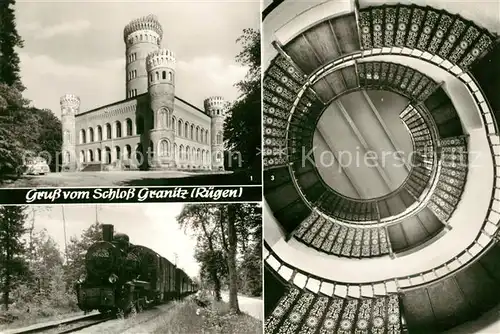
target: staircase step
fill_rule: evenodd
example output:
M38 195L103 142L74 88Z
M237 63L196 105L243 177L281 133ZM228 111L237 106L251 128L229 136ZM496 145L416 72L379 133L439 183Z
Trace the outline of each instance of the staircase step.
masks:
M337 333L341 334L362 333L402 333L402 328L398 296L393 294L386 297L372 298L344 298L319 295L291 286L288 291L280 300L272 313L265 320L265 333L271 334L278 333L305 333L309 334L318 333Z
M458 15L448 13L444 11L422 6L397 4L399 5L375 6L362 9L359 14L359 23L361 34L362 48L366 49L398 46L413 49L415 48L433 55L437 55L463 68L467 68L477 60L479 56L493 44L494 36L474 23L463 18Z

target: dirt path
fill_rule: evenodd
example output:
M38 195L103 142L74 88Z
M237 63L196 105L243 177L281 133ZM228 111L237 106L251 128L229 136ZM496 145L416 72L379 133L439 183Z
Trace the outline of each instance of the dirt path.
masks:
M241 311L246 313L251 316L262 321L263 319L263 303L262 299L255 298L243 296L238 296L238 300L239 306ZM222 292L221 295L224 302L229 302L229 294L226 292Z

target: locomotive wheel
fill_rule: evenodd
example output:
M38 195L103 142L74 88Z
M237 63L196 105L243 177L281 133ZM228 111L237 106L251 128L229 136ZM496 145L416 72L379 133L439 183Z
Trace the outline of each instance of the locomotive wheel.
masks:
M144 308L143 305L143 303L140 299L137 303L137 313L138 313L142 312Z
M137 314L137 310L135 305L133 304L132 304L129 311L128 316L129 317L135 317Z
M124 319L125 317L125 315L123 309L117 309L116 312L116 318L119 319Z

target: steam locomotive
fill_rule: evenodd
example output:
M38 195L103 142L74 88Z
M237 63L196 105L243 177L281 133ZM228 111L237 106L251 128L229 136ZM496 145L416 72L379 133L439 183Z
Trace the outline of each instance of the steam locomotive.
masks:
M88 248L85 258L85 274L77 282L75 286L79 308L84 311L98 310L102 313L111 312L120 317L127 316L141 311L145 308L175 299L180 299L196 291L197 287L186 273L152 250L143 246L131 244L127 235L120 233L114 234L113 225L105 224L102 228L102 240L95 243Z

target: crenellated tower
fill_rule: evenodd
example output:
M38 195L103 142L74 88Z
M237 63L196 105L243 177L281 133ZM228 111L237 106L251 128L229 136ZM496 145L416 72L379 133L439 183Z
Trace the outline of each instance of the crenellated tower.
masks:
M148 77L148 89L150 100L150 108L153 115L152 120L153 124L148 127L150 139L154 146L154 154L156 158L156 167L165 168L175 167L174 137L173 122L172 124L173 117L175 94L175 66L176 62L175 55L170 50L164 49L160 49L149 54L146 61Z
M205 99L204 103L205 113L211 117L211 160L212 170L224 170L224 155L223 134L224 118L229 106L228 102L226 102L224 98L219 96L216 96Z
M124 39L126 46L126 97L130 98L147 92L148 86L148 82L146 66L146 58L150 53L158 50L163 36L163 30L156 16L152 15L148 15L134 20L125 26L124 31Z
M62 152L62 160L63 170L74 171L77 167L76 146L77 138L76 134L75 117L79 112L80 104L80 100L78 96L71 94L66 94L60 98L62 131L63 135Z

